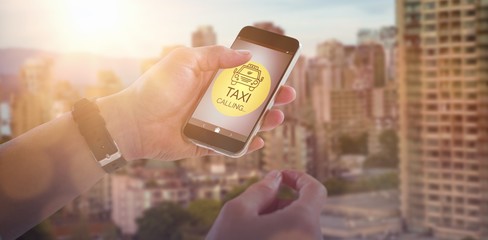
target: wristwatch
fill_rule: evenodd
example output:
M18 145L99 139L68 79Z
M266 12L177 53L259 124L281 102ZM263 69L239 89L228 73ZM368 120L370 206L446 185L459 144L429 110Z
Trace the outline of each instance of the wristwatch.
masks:
M93 156L104 170L110 174L119 168L125 165L127 161L123 157L117 145L110 135L105 125L105 122L101 115L97 105L93 102L83 98L74 104L72 115L75 122L77 123L79 131L84 138L90 149Z

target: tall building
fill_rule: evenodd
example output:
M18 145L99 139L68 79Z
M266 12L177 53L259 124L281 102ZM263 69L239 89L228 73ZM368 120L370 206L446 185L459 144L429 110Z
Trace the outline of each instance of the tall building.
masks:
M397 31L396 27L392 26L386 26L388 27L383 27L378 30L374 29L362 29L358 31L357 35L357 39L358 45L369 44L374 43L379 44L383 47L384 51L385 69L385 73L386 81L395 81L395 68L396 64L395 60L397 45Z
M316 120L323 123L331 123L347 130L347 132L356 135L360 134L367 130L367 124L371 117L371 96L372 90L375 85L382 86L384 83L384 54L381 46L377 44L365 44L357 46L345 46L336 40L332 40L319 44L317 58L311 61L310 74L313 79L311 84L316 85L312 91L313 104L317 119Z
M312 133L313 121L312 108L309 103L310 101L309 96L310 88L307 77L307 69L308 65L307 60L303 55L298 60L288 79L286 84L295 88L297 97L295 101L281 108L285 115L285 120L282 126L277 128L272 131L261 134L266 143L261 155L262 159L262 166L264 170L269 171L273 169L294 169L306 171L312 159L312 153L314 148L309 143Z
M271 22L263 21L265 22L258 22L253 25L255 27L262 29L279 34L284 35L284 30L280 27L273 24L275 23Z
M1 102L0 100L0 141L4 138L9 138L12 136L11 127L11 116L10 106L8 102Z
M392 129L397 130L398 128L398 96L397 85L393 82L388 82L388 85L382 88L377 88L373 89L371 97L372 117L372 123L369 129L368 136L368 153L372 154L381 152L382 151L379 139L380 135L386 130Z
M386 79L387 83L390 81L396 81L396 67L397 39L397 28L393 26L388 27L384 27L380 29L379 35L380 39L380 43L383 47L385 52L385 58L386 66L385 64L386 75Z
M86 87L85 92L85 97L90 99L93 98L97 98L110 95L122 90L124 86L122 82L118 76L111 70L100 70L98 73L97 80L96 84L91 86Z
M304 56L300 56L295 65L286 83L288 85L294 88L296 92L296 99L290 104L286 105L284 110L287 118L292 118L297 119L301 122L311 120L309 119L304 119L308 117L303 115L307 114L306 111L312 111L309 108L310 95L311 87L307 77L308 71L308 59Z
M73 106L76 101L80 99L80 96L77 91L70 82L66 81L58 81L53 84L53 101L51 111L51 118L57 117L64 113L71 111Z
M262 152L263 170L270 171L274 169L293 169L303 171L307 171L307 163L310 158L309 153L309 149L307 145L307 138L309 134L309 130L303 125L293 121L285 121L285 123L272 131L266 132L261 134L266 143L266 144Z
M397 25L399 32L399 65L400 129L401 211L407 227L411 231L429 231L438 239L460 239L468 236L478 239L488 239L488 85L488 1L484 0L397 0Z
M216 36L216 34L213 29L212 26L200 26L192 35L192 47L198 47L214 45L217 43Z
M21 81L20 89L14 96L12 102L12 130L13 138L29 130L50 120L51 116L52 96L51 92L52 88L52 62L50 59L42 58L31 58L26 60L20 71Z
M360 29L357 34L359 47L370 46L365 48L366 57L373 61L374 68L373 72L366 73L374 75L369 77L373 82L374 90L370 92L371 102L370 108L372 121L368 131L368 153L377 153L382 150L379 141L379 137L382 132L387 129L396 129L397 121L397 97L396 68L397 36L397 30L395 26L382 27L378 30L374 29ZM366 74L362 73L360 75L364 76Z
M144 211L164 201L168 201L184 205L188 203L190 199L190 189L183 175L179 168L173 166L173 164L160 161L150 160L142 167L127 168L127 173L119 174L115 173L112 177L112 192L113 205L111 215L112 220L120 229L123 235L133 236L137 231L137 225L136 220L143 215Z
M375 29L370 29L364 28L357 31L357 43L359 44L370 43L374 42L375 43L379 42L380 38L380 36L379 31Z

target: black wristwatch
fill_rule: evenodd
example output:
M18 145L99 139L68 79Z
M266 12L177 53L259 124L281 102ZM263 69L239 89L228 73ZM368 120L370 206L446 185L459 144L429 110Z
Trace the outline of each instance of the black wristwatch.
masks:
M105 121L100 114L98 107L95 103L83 98L74 104L72 115L74 120L77 124L79 130L89 147L93 156L104 170L109 173L113 172L119 168L125 165L127 161L123 157L117 145L110 135L105 125Z

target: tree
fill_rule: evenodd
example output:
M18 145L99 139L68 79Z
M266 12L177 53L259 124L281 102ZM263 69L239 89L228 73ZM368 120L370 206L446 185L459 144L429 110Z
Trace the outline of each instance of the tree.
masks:
M191 216L201 224L209 229L217 217L219 213L222 204L218 201L210 199L200 199L192 202L188 206L187 210Z
M136 234L136 239L153 240L161 239L176 240L183 239L183 230L192 220L191 215L187 211L177 204L169 202L163 202L143 212L142 217L136 220L138 226L138 230Z
M339 138L339 143L342 155L343 154L357 154L366 155L368 152L368 135L367 133L363 133L356 137L353 137L346 134L341 135Z
M332 178L323 183L325 187L326 187L328 195L331 196L341 195L347 193L348 191L347 187L347 183L343 180L341 180L336 178Z
M220 201L209 199L200 199L194 201L190 203L187 209L186 209L191 216L192 219L191 224L184 226L184 239L187 240L200 239L204 239L218 215L221 207Z

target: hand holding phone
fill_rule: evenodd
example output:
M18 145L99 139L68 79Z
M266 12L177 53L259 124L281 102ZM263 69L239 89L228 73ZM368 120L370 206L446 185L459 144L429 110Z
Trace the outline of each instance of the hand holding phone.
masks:
M251 141L259 129L264 115L271 107L280 86L284 84L299 56L300 44L296 39L248 26L241 30L231 48L248 50L252 52L253 56L249 62L234 68L222 69L215 73L212 81L205 92L183 130L185 136L199 146L210 149L222 154L233 157L242 156L246 151Z

